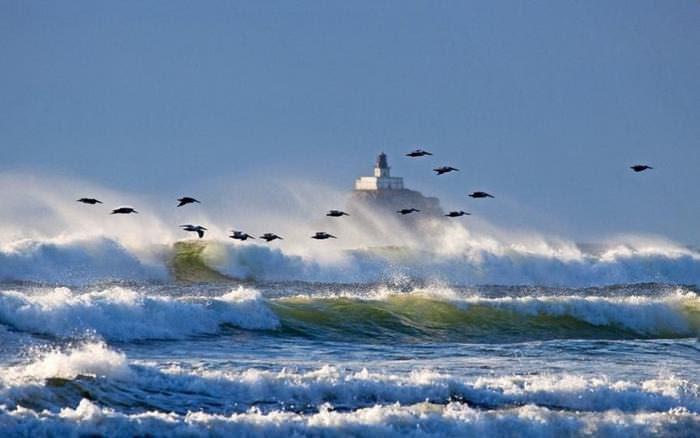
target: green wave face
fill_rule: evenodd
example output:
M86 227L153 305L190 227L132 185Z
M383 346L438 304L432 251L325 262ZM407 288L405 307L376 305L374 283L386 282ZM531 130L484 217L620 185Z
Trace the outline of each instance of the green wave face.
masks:
M210 243L197 241L181 241L174 244L172 255L169 265L171 273L176 281L197 283L200 282L227 282L232 280L232 279L220 273L209 266L206 259L205 250L211 252L212 245Z
M579 314L575 311L560 311L558 302L538 310L498 306L486 300L469 304L442 300L416 294L401 295L397 294L381 299L362 299L346 297L318 298L295 297L273 300L270 305L282 323L282 331L287 334L334 340L384 341L419 342L516 342L555 339L614 339L694 337L700 335L700 306L696 297L658 309L658 315L649 314L649 307L639 315L640 321L634 321L635 309L606 309L611 315L601 322L594 307L586 310L592 315ZM658 319L673 311L677 320L667 321ZM599 305L603 307L609 305L603 301Z

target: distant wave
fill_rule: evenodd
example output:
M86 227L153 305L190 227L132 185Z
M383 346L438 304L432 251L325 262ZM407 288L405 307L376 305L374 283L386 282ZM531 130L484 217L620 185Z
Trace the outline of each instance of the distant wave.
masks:
M657 249L634 250L627 248L615 248L601 254L556 255L532 252L480 250L446 255L405 248L386 248L342 251L330 259L288 254L281 250L255 244L241 245L219 242L181 242L173 246L153 248L148 262L144 262L141 254L134 253L114 240L102 237L72 240L24 240L0 247L0 281L26 281L62 285L79 285L108 281L140 282L181 280L198 282L242 279L262 282L295 281L355 283L392 283L409 280L438 281L461 285L481 285L485 284L585 286L650 282L678 284L700 284L700 255L688 249Z
M603 296L599 297L534 295L530 296L494 298L477 295L464 295L448 289L434 287L407 293L385 289L368 294L342 293L329 296L299 296L265 299L258 290L241 287L219 297L182 296L173 297L120 287L113 287L91 292L81 292L63 288L0 292L0 323L24 332L67 338L84 338L87 332L110 340L177 339L198 335L219 335L229 327L251 330L274 330L278 335L363 341L395 339L440 342L513 342L544 339L619 338L672 338L700 336L700 299L697 294L680 288L657 297L635 296Z
M467 285L526 285L579 286L641 283L645 282L700 285L700 252L660 237L630 235L614 237L600 245L578 245L568 240L532 232L501 229L473 216L469 221L453 221L427 217L408 224L392 214L363 210L339 221L324 217L318 210L320 202L344 202L345 193L319 189L319 185L286 184L284 194L275 185L264 198L266 202L238 203L221 210L206 208L172 210L176 207L135 193L120 193L85 182L43 175L0 172L0 192L4 205L0 221L0 282L34 282L58 285L81 285L112 280L134 282L185 280L190 282L227 281L225 277L263 282L296 281L350 283L392 283L409 280ZM275 230L286 239L266 246L257 240L240 243L228 238L229 221L233 219L250 231ZM139 215L116 217L109 215L107 205L118 205L126 199L139 205L149 205ZM207 226L208 232L203 240L179 240L186 236L177 225L190 220ZM87 191L101 194L104 206L79 206L72 194ZM295 207L285 216L269 211L269 196L280 195ZM311 232L323 229L338 235L338 240L318 242L309 238Z
M209 267L234 278L267 281L298 280L302 281L358 283L393 282L399 279L437 280L462 285L496 284L503 285L520 285L524 284L582 286L650 282L684 284L700 284L700 254L686 249L666 249L662 248L637 250L627 247L619 247L597 254L560 255L534 252L481 250L447 255L403 248L346 251L341 258L331 262L285 254L282 250L255 245L236 246L231 245L218 248L210 253L203 252L204 261Z
M284 436L297 434L336 435L387 435L444 436L485 433L489 436L526 436L591 434L610 436L629 436L653 434L676 434L692 436L700 432L700 389L697 384L672 377L650 379L636 382L570 374L460 378L427 370L417 370L402 374L389 374L365 369L352 371L329 366L306 372L251 369L235 372L184 369L175 365L165 369L130 363L124 354L114 351L101 342L90 342L62 351L39 352L27 362L0 371L0 424L5 432L13 434L91 434L158 435L227 434L257 436ZM124 412L102 407L85 398L84 394L106 391L125 408ZM75 408L54 409L67 403ZM195 400L192 410L188 409L188 400ZM207 406L207 412L195 412Z

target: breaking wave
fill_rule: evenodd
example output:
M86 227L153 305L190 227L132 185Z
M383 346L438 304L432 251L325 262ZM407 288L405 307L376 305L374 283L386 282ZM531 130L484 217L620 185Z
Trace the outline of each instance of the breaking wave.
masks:
M476 217L466 223L429 218L407 223L380 211L364 211L339 221L323 217L322 202L343 206L345 193L301 189L297 184L270 187L266 190L292 202L285 206L286 216L269 210L269 192L264 203L233 202L233 206L218 208L174 209L173 202L133 193L121 193L82 181L46 176L0 172L0 196L4 205L0 219L0 282L35 282L62 285L80 285L112 280L137 282L179 280L194 281L224 280L228 277L264 282L282 281L383 283L399 278L446 282L457 285L512 284L579 286L648 282L680 284L700 284L700 252L660 237L638 236L619 237L600 245L578 245L570 241L532 232L499 229ZM227 238L232 221L251 232L276 231L286 239L267 246L258 240L239 243ZM188 222L201 223L209 228L203 241L180 240L186 236L177 225ZM109 214L109 207L129 201L139 208L140 214L122 218ZM104 205L86 206L74 202L79 193L99 193ZM312 231L325 230L340 236L337 240L318 242L309 238ZM184 263L174 263L184 251L192 257L180 257Z
M129 362L125 355L110 349L102 342L90 342L62 351L36 352L29 362L0 370L0 426L10 434L114 434L116 430L125 435L205 435L286 436L290 434L336 436L351 434L436 436L486 433L490 436L597 435L671 434L691 437L700 431L700 388L697 384L670 376L637 381L614 380L603 376L590 377L572 374L516 376L458 377L429 370L418 370L396 374L363 369L354 371L330 366L308 371L247 369L240 371L209 370L173 365L164 368ZM108 392L111 402L121 407L121 411L101 406L90 399L104 399Z
M270 335L368 342L393 339L406 341L459 342L516 342L532 340L601 338L605 339L694 337L700 335L700 299L695 292L679 288L654 296L623 295L611 296L590 296L537 294L514 297L492 297L473 292L434 287L406 292L384 289L366 293L355 292L274 297L265 298L258 290L240 287L220 296L168 296L162 292L115 287L94 291L75 291L63 287L52 289L7 290L0 292L0 323L23 332L66 338L80 338L92 333L108 340L124 341L144 339L178 339L200 335L220 335L230 327L249 330L271 330Z
M163 264L146 264L116 241L106 238L93 238L66 241L54 240L45 241L29 240L17 241L0 248L0 281L28 281L55 284L79 284L103 281L118 280L141 281L164 280L168 279L168 271Z
M11 410L0 408L0 422L6 425L6 431L19 435L35 435L156 436L226 436L259 437L320 436L334 437L361 436L410 437L485 436L496 437L589 436L625 437L634 436L665 436L692 437L700 433L700 418L681 409L662 413L647 413L625 414L615 411L598 414L561 412L531 405L521 407L485 412L460 403L451 403L445 406L426 403L404 406L398 404L373 406L352 412L334 412L328 407L315 414L304 415L280 411L264 414L256 410L240 414L214 415L195 411L184 415L149 412L128 415L109 408L103 408L84 398L76 408L65 408L56 413L47 411L38 413L22 408Z
M660 338L694 337L700 335L700 300L696 293L680 289L658 297L636 296L596 296L544 295L494 298L475 294L461 294L449 289L432 288L405 293L382 290L368 295L336 294L326 297L300 296L275 300L272 306L286 329L312 337L345 337L350 334L358 338L412 338L418 340L457 342L504 342L564 338Z
M619 249L596 255L581 253L574 258L514 251L504 253L481 250L448 256L406 248L391 248L341 251L329 260L286 253L282 250L254 244L238 245L221 242L181 242L173 246L158 245L148 249L149 257L144 259L143 250L132 252L112 238L91 238L41 241L23 240L0 246L0 282L23 281L62 285L81 285L107 281L143 282L181 280L190 282L248 280L262 282L294 281L356 283L392 283L398 280L439 281L460 285L481 285L485 284L518 285L586 286L651 282L673 284L700 284L700 255L690 250L675 251Z
M278 320L265 304L257 291L243 288L236 289L222 296L212 298L191 296L178 298L162 295L153 295L122 287L116 287L90 292L78 292L62 287L53 289L20 292L10 290L0 292L0 322L22 331L61 337L82 337L86 334L95 334L109 340L124 341L142 339L178 339L194 335L218 333L222 324L248 329L275 329L279 324Z
M481 285L485 284L583 286L638 283L700 284L700 254L685 248L636 248L627 246L615 247L596 254L576 250L572 253L562 254L552 249L540 253L528 249L506 248L465 248L464 252L445 254L409 248L382 248L345 251L331 261L286 254L282 251L257 245L221 246L212 245L203 252L203 260L206 265L233 278L263 281L292 281L359 283L394 282L397 278L425 281L441 281L461 285Z

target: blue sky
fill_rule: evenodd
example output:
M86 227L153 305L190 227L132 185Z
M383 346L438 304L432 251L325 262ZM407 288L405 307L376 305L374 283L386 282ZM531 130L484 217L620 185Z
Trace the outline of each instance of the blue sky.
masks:
M304 177L339 188L350 187L358 174L368 174L376 153L387 151L395 173L405 177L408 185L442 198L447 208L469 208L500 225L544 230L590 241L618 233L654 233L695 245L700 242L700 3L696 1L500 1L496 2L336 1L201 2L187 1L0 1L0 6L0 170L24 169L83 178L116 188L171 196L189 192L208 178ZM420 144L436 153L432 161L409 161L399 155ZM497 194L495 202L475 204L464 195L482 189ZM428 169L444 164L461 168L461 173L437 178ZM639 161L657 167L652 173L634 175L626 167Z

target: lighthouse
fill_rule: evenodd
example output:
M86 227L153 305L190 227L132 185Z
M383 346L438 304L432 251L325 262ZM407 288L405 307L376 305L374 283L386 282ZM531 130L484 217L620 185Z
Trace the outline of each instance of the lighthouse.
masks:
M437 198L423 196L420 192L405 188L403 178L391 176L391 171L386 154L382 152L376 158L373 176L364 176L355 180L355 189L350 196L348 209L354 212L353 219L361 219L362 215L366 215L366 227L372 226L373 220L370 211L383 211L393 217L397 217L396 211L406 208L416 208L420 210L420 215L399 216L400 220L407 222L413 221L428 217L442 217L444 213Z
M374 176L364 176L356 180L355 185L355 190L362 191L393 190L404 190L403 178L399 177L391 177L390 170L386 154L382 152L377 157L374 169Z

